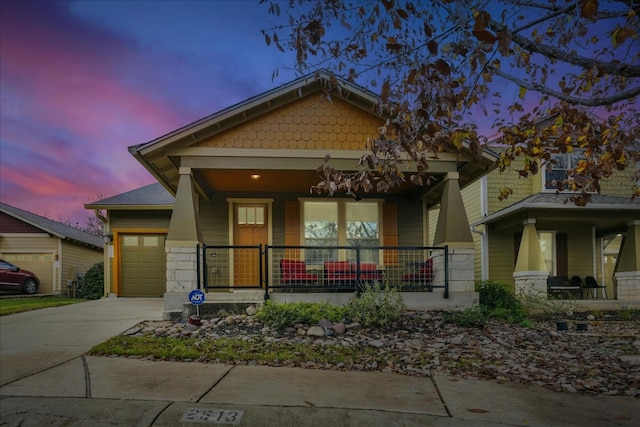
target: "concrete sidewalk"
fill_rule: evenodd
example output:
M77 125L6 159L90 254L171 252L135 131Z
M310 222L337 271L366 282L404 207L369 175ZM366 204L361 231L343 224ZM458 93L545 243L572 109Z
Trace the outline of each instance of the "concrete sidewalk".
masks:
M161 362L115 358L82 356L0 388L0 418L5 425L35 426L48 425L172 426L196 424L258 426L385 426L463 425L484 426L504 425L523 426L634 426L640 424L640 402L632 398L614 397L591 397L565 393L554 393L540 387L461 379L447 376L428 378L366 372L345 372L257 366L233 366L214 364Z
M488 381L476 381L446 376L430 378L405 376L373 372L348 372L254 366L233 366L217 364L158 362L120 358L83 356L90 348L144 320L158 319L162 314L162 300L128 299L117 298L81 304L0 318L2 386L0 390L0 425L19 426L164 426L197 425L284 426L506 426L634 426L640 424L640 403L637 399L614 396L590 397L567 393L554 393L540 387Z

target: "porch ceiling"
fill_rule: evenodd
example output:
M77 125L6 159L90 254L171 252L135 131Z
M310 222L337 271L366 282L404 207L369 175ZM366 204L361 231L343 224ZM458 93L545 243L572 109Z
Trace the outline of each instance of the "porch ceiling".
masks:
M266 170L257 169L251 170L199 170L195 172L196 179L206 192L225 192L229 191L250 192L276 192L309 193L311 188L319 183L321 178L318 172L293 170L286 171ZM393 189L388 193L395 194L410 193L413 188L414 192L416 187L406 184L401 187ZM253 179L251 175L259 175L259 179Z

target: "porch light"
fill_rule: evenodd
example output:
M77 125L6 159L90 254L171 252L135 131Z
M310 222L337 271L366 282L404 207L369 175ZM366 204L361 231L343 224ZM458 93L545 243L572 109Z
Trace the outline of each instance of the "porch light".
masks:
M107 233L102 236L105 244L107 244L111 243L112 239L113 239L113 235L111 233Z
M253 174L250 176L252 180L258 180L262 177L258 174Z

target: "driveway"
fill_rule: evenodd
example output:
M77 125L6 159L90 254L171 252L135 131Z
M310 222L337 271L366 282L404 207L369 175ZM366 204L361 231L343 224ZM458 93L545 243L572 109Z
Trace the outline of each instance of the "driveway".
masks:
M0 317L0 386L4 385L61 364L80 356L94 346L144 320L161 320L163 311L163 298L105 298L61 307L49 308Z

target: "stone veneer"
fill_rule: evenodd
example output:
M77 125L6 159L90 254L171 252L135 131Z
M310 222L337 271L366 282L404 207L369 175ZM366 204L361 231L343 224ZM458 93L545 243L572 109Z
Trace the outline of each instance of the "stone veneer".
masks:
M453 248L449 247L449 293L474 293L474 263L475 249L471 248ZM445 278L445 271L444 252L438 252L433 256L434 282L435 286L444 284Z
M167 246L166 252L167 256L166 261L166 292L189 292L197 287L197 249L195 245L191 247Z
M620 301L640 301L640 271L633 271L629 272L618 272L614 274L617 282L617 294L616 299Z
M518 295L547 297L547 280L550 274L546 271L521 271L519 272L514 272L513 275L515 283L515 294Z

